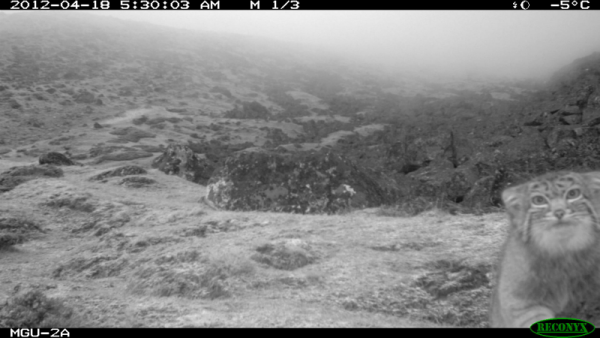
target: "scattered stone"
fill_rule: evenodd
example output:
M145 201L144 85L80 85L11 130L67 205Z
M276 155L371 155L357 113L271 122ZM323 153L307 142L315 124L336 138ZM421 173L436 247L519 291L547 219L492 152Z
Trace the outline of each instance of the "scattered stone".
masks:
M67 194L60 196L51 196L50 199L42 204L53 208L68 208L75 211L79 211L89 213L93 212L96 208L96 205L92 202L90 202L90 194Z
M304 241L299 239L290 239L275 243L267 243L256 248L257 253L251 256L251 259L280 270L292 271L313 263L317 260L317 256L312 252L310 245Z
M157 136L152 133L133 127L125 127L127 128L122 128L114 130L108 133L115 135L120 135L119 139L125 142L137 142L143 138L153 138Z
M216 86L210 89L211 94L212 93L219 93L231 99L233 98L233 95L227 88Z
M94 94L86 90L81 90L79 93L74 96L74 101L78 103L87 104L89 104L96 103L96 99L94 95Z
M600 125L600 117L596 117L586 122L585 125L587 127L593 127L599 125Z
M148 152L142 151L125 151L127 152L116 153L112 153L101 156L97 158L96 163L97 164L108 161L124 161L131 160L153 156L153 154Z
M52 275L53 278L59 278L63 276L70 276L79 275L90 279L111 277L118 276L121 271L131 268L129 261L120 254L105 254L95 253L95 254L76 256L66 261L62 262L53 270Z
M103 127L102 125L97 122L95 122L93 126L95 130L96 129L102 129Z
M31 165L29 166L13 167L6 171L0 174L0 193L12 190L13 189L20 184L33 179L43 177L63 177L63 172L61 169L51 165Z
M86 154L74 154L76 155L72 155L71 158L73 160L84 160L88 158L88 155Z
M182 118L174 117L157 117L146 121L146 124L153 126L157 125L162 124L165 122L169 122L173 124L174 124L178 123L182 121Z
M129 147L121 146L113 146L115 145L107 146L103 144L105 143L99 143L90 148L89 153L90 157L97 157L103 155L105 155L117 152L121 152L136 151L137 149Z
M166 108L167 111L177 113L183 113L187 112L187 109L185 108Z
M227 118L242 119L268 119L272 116L268 109L256 101L251 102L244 102L241 107L236 106L235 108L229 111L225 112L223 116Z
M63 154L56 152L49 152L45 154L44 154L39 157L39 164L65 165L66 166L75 165L75 163L66 156Z
M27 235L33 232L43 232L40 226L32 221L20 218L6 217L0 217L0 234L8 233L20 235Z
M494 199L494 190L495 176L487 176L481 178L474 182L471 189L465 196L462 202L462 206L476 210L483 210L483 209L493 205L497 205L499 201L499 194Z
M559 126L552 128L550 132L546 138L546 143L550 149L562 148L567 147L567 148L576 143L575 139L577 138L576 134L573 129L574 128L568 127Z
M73 139L74 139L74 136L63 136L65 137L60 137L52 140L47 143L50 145L60 145Z
M110 177L118 177L132 175L136 175L145 174L148 172L139 166L131 165L129 166L124 166L111 170L105 171L99 174L94 176L89 179L91 181L98 181L103 180Z
M135 145L132 147L138 148L142 150L147 152L154 153L162 152L166 149L165 148L160 146L144 145Z
M141 116L133 119L132 122L135 125L140 125L147 121L148 119L148 117L144 115Z
M139 188L144 187L158 183L154 180L146 177L135 176L131 176L133 177L126 177L122 179L119 183L120 185L124 185L128 187L135 188Z
M414 281L414 285L421 288L437 299L465 290L470 290L483 287L489 287L490 281L487 276L491 270L491 266L485 264L481 264L474 266L465 265L464 263L445 260L440 260L430 264L435 270L427 273L421 276Z

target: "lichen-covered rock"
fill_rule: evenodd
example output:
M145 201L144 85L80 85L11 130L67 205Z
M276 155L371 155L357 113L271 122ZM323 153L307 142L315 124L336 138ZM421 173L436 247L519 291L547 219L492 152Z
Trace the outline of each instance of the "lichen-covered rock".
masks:
M141 116L133 119L132 122L135 125L140 125L147 121L148 119L148 117L144 115Z
M267 128L267 133L266 138L270 140L272 140L271 141L273 145L277 145L293 143L294 139L290 138L287 134L280 129L276 128Z
M31 165L29 166L13 167L6 171L0 174L0 193L12 190L13 189L20 184L33 179L43 177L63 177L63 172L60 168L50 165Z
M103 180L110 177L134 175L146 174L147 172L146 170L138 166L131 165L129 166L124 166L111 170L105 171L99 174L94 176L89 179L91 181L96 181Z
M74 98L75 102L79 103L88 104L97 103L97 100L94 94L86 90L80 90L80 92L75 95L74 94Z
M155 153L163 152L166 149L161 145L162 146L145 145L135 145L134 147L142 150L146 152Z
M173 124L175 124L182 121L183 120L182 118L174 117L156 117L151 119L147 119L147 118L143 120L146 124L151 125L157 125L165 122L169 122Z
M467 163L455 168L451 162L442 158L433 162L428 166L411 173L407 176L413 180L412 195L427 198L434 200L449 200L456 203L461 203L479 177L479 169L471 164Z
M241 107L236 106L235 108L229 111L225 112L223 116L227 118L240 119L268 119L271 115L268 109L256 101L250 102L243 102Z
M481 209L495 205L497 205L498 201L497 199L494 199L494 190L495 176L487 176L481 178L474 182L471 189L465 196L461 204L463 206L468 208Z
M44 154L39 157L39 164L63 165L68 166L76 164L66 156L63 154L55 152L49 152Z
M143 138L153 138L157 136L152 133L133 127L125 127L127 128L122 128L114 130L108 133L115 135L118 135L117 143L122 142L122 143L131 142L137 142Z
M453 164L446 160L437 160L426 166L408 174L408 177L412 179L414 183L412 189L413 194L416 196L430 198L434 199L447 197L447 190L445 186L451 180L454 169Z
M159 156L153 161L152 166L169 175L176 175L194 183L202 184L206 184L214 170L214 164L204 154L196 154L191 148L186 145L175 143L171 143L165 150L163 154Z
M148 152L142 151L124 151L126 152L112 153L107 154L99 157L95 160L96 165L97 164L108 161L124 161L131 160L153 156L153 154Z
M120 152L124 152L137 150L137 149L129 147L121 146L108 146L103 143L99 143L92 146L89 150L89 156L92 158L112 153Z
M124 185L128 187L135 188L139 188L148 186L153 185L157 183L155 180L145 177L137 176L129 176L131 177L126 177L122 179L119 183L120 185Z
M350 207L355 208L373 207L392 202L398 194L394 182L390 182L385 178L358 167L343 157L332 152L308 153L277 153L255 150L249 150L236 153L226 160L210 179L206 198L216 206L230 210L262 210L301 213L333 213Z
M559 120L562 124L571 125L577 125L582 123L583 117L583 113L579 106L573 105L569 105L559 111L560 115Z
M552 127L546 138L546 143L550 149L563 148L573 146L575 145L577 136L575 132L572 127L562 126Z
M42 228L37 224L27 219L7 217L0 217L0 248L4 248L13 245L22 243L26 241L36 233L43 232Z
M177 113L183 113L187 112L187 109L185 108L166 108L167 111Z

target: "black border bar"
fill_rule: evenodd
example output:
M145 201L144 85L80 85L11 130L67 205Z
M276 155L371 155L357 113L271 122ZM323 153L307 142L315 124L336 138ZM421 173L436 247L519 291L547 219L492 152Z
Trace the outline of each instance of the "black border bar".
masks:
M437 336L452 335L459 335L466 338L475 337L480 338L492 334L498 334L515 338L526 337L533 338L538 337L528 329L497 329L475 328L471 329L463 328L395 328L391 329L371 328L304 328L300 329L288 328L276 328L272 329L256 328L229 328L224 327L220 328L69 328L65 329L61 328L48 329L28 328L21 329L15 328L0 328L0 336L8 338L29 338L33 337L52 338L68 338L91 337L97 334L114 338L125 337L131 338L135 335L142 337L150 337L158 334L162 337L197 338L207 334L222 334L223 330L238 331L252 331L266 338L273 337L279 337L287 331L298 330L309 330L314 332L321 331L324 335L332 334L336 331L351 333L358 333L362 335L381 335L381 338L405 336L405 335L416 336L429 334Z
M361 0L331 1L317 0L6 0L0 2L0 10L69 10L73 11L82 10L145 10L149 11L174 10L312 10L505 10L518 11L547 10L574 11L593 10L600 7L599 2L593 4L594 0L494 0L466 1L455 0L451 1L435 1Z

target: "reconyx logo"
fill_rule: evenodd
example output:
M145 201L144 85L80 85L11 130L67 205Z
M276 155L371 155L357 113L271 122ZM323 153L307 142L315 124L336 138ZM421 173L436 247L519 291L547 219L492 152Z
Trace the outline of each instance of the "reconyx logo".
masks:
M586 321L578 319L568 318L554 318L552 319L542 320L531 325L531 331L541 336L548 337L578 337L587 335L593 332L595 329L594 325Z

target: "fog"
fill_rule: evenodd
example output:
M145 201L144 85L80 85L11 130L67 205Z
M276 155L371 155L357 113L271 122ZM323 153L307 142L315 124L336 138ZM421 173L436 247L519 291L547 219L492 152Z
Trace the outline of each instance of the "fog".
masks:
M493 11L246 11L126 11L92 12L123 19L149 22L161 25L196 30L233 33L263 37L299 44L311 44L312 48L326 50L351 58L399 70L418 72L439 73L457 76L486 76L520 78L546 76L576 59L600 50L600 11L525 11L519 10Z
M349 57L390 67L418 72L429 71L461 76L466 75L485 75L518 78L547 75L574 60L600 50L600 11L509 11L221 11L153 12L143 11L131 12L113 11L102 14L125 19L145 21L167 26L259 36L296 43L311 44L318 48L324 48Z

